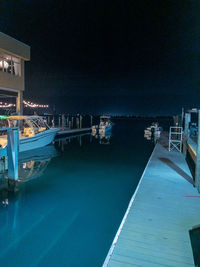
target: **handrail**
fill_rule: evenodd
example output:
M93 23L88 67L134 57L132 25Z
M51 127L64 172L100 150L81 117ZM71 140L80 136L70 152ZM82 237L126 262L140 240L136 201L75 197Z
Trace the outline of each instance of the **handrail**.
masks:
M4 131L13 130L19 130L19 127L6 127L4 128L0 128L0 131Z

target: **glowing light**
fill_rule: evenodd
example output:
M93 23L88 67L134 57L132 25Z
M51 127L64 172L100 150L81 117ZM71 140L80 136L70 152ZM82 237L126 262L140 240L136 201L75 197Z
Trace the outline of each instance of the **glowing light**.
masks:
M0 63L0 68L3 68L3 62L4 62L4 68L6 68L7 69L9 65L6 61L4 61L1 60Z
M36 108L47 108L50 106L48 105L42 105L34 103L27 101L24 100L23 102L25 106L25 107Z
M47 108L50 106L48 105L42 105L38 104L23 100L23 103L25 107L32 108ZM17 104L2 102L0 102L0 108L6 108L15 107L16 105Z

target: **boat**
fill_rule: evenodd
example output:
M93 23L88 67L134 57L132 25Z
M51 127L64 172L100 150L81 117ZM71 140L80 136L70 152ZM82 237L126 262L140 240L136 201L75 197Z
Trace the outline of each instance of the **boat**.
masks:
M19 129L19 152L22 152L43 147L53 142L54 139L59 129L55 128L50 128L43 118L39 116L9 116L2 119L4 121L0 123L0 124L2 128L7 127L18 127ZM5 132L3 130L3 134L0 137L0 148L2 149L6 148L7 144L7 136Z
M161 132L163 131L162 127L159 126L158 122L153 122L151 126L147 127L144 131L144 136L147 140L151 140L152 138L156 138L156 139L160 138Z
M102 115L104 116L100 116L99 132L100 134L104 132L110 132L112 129L112 124L110 116L108 116Z

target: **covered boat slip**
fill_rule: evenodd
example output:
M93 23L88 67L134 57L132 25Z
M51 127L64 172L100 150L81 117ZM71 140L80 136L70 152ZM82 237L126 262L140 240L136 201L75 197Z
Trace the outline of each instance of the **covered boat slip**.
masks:
M178 266L182 267L187 266L194 266L194 261L192 248L190 240L189 231L194 227L200 224L200 198L196 188L193 187L193 180L190 171L182 154L174 151L170 152L160 144L157 144L150 159L135 193L131 200L127 211L115 238L103 266L116 267L121 266Z

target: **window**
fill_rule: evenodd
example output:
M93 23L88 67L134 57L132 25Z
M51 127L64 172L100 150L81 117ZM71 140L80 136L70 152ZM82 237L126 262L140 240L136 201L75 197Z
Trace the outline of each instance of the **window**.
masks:
M21 76L21 65L20 58L14 57L6 54L2 52L0 52L0 71L6 72L12 74L16 76Z

